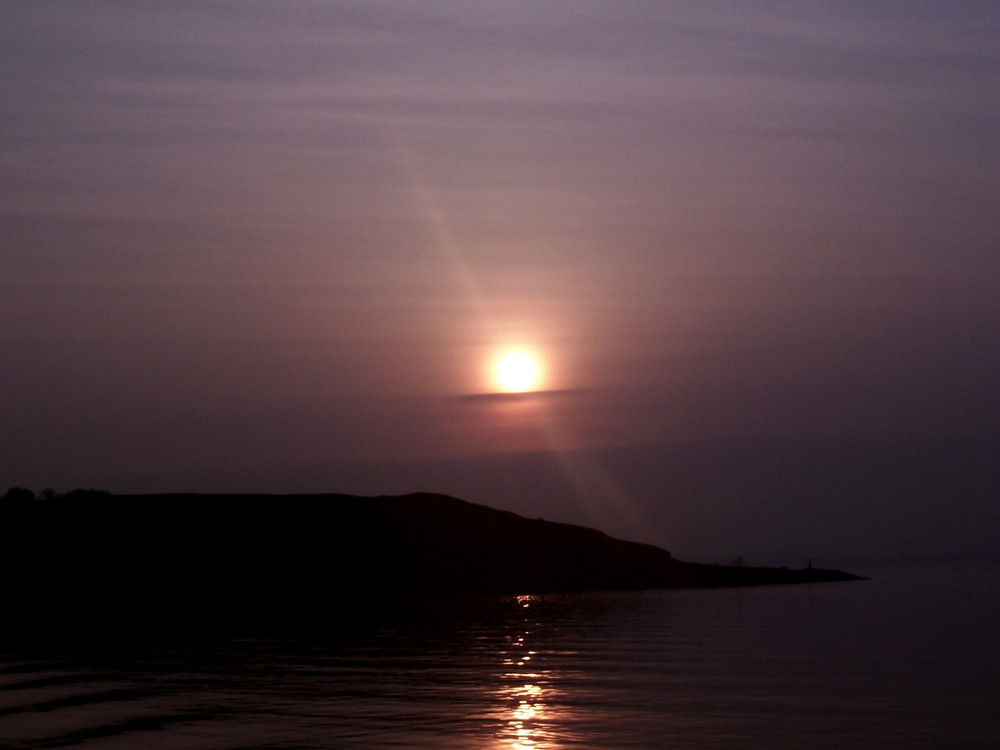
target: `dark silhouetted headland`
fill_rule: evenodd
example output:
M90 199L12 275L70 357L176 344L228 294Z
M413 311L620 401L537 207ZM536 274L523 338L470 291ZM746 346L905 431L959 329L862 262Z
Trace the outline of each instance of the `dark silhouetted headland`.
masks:
M77 493L47 500L6 501L0 506L5 530L2 559L8 599L16 603L15 612L50 610L83 619L111 609L159 612L163 614L237 612L334 611L351 602L396 594L479 593L519 594L607 589L686 588L858 580L857 576L834 570L703 565L681 562L659 547L614 539L597 530L527 518L443 495L429 494L369 498L335 494L270 496L180 494L117 496L101 493Z

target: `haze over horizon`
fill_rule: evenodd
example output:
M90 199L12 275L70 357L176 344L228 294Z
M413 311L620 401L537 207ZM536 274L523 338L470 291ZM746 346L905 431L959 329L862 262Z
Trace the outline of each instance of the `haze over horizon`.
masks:
M0 487L102 487L114 492L435 492L662 545L683 559L756 561L1000 554L999 525L1000 221L1000 5L970 1L797 3L499 2L15 2L6 3L0 58L0 316ZM531 351L539 363L537 394L499 394L490 367L508 347Z

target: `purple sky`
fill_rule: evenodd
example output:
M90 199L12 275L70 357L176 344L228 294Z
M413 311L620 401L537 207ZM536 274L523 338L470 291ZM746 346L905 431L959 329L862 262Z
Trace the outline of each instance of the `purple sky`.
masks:
M998 552L998 373L1000 369L1000 5L970 1L802 2L402 1L315 2L9 1L0 28L0 425L0 484L64 490L91 485L116 491L444 492L534 516L587 524L697 558L846 557ZM498 346L532 347L544 360L546 395L489 399L485 370Z

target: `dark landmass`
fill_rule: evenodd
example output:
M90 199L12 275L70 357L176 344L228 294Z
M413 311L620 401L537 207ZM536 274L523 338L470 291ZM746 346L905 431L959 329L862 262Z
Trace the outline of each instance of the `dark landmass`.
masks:
M739 586L859 580L857 576L834 570L705 565L681 562L659 547L619 540L589 528L537 520L436 494L368 498L336 494L271 496L174 494L129 496L76 492L65 497L0 504L4 541L1 552L9 617L40 612L74 617L77 622L111 611L214 615L301 611L334 612L348 605L387 596L479 593L528 594L589 590Z

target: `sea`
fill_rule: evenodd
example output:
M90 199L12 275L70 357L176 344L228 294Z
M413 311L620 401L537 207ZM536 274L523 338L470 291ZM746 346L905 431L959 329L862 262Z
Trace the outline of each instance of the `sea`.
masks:
M81 750L204 750L554 749L851 748L1000 748L1000 564L966 563L852 569L872 577L868 581L711 590L610 592L430 600L419 598L383 604L339 599L336 589L316 593L331 600L330 614L307 622L273 617L265 624L188 622L183 629L93 625L94 613L76 611L34 635L0 625L0 747L10 750L72 747Z

